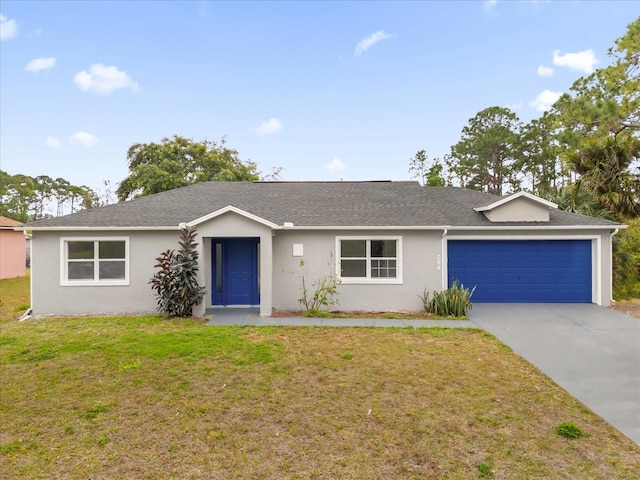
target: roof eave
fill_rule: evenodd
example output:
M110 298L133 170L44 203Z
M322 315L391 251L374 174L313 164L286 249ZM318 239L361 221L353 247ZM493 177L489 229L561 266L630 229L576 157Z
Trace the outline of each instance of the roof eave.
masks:
M603 230L626 229L628 225L621 224L601 225L541 225L537 224L527 225L492 225L488 226L458 225L340 225L307 225L279 226L271 223L273 229L285 231L303 230L307 231L332 230L338 231L351 230L382 230L386 231L395 230L429 230L433 231L452 230L464 231L471 230L491 231L518 230L530 231L539 230ZM120 226L98 227L76 226L40 227L22 227L15 230L48 231L120 231L124 230L131 231L176 231L180 230L179 224L174 226ZM191 222L187 224L193 226L196 222Z
M168 226L163 226L42 226L40 227L36 226L30 227L26 226L19 229L21 230L38 231L119 231L126 230L149 231L153 231L164 230L168 231L175 230L180 230L179 225L172 226Z
M297 225L290 227L280 228L284 231L293 230L400 230L435 230L439 231L448 230L481 230L490 231L495 230L499 231L510 230L529 230L533 231L538 230L605 230L626 229L627 225L616 224L610 225L547 225L534 224L530 225L494 225L488 226L434 225L417 225L409 226L405 225L389 226L378 226L374 225L366 226L347 225L329 226Z
M627 225L620 224L604 225L548 225L506 225L484 226L450 226L449 229L454 230L488 230L486 231L495 230L499 231L510 230L528 230L532 231L537 230L605 230L626 229Z

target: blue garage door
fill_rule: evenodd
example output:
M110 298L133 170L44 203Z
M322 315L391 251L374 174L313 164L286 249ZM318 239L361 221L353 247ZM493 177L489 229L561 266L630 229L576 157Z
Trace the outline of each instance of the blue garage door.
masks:
M477 286L471 302L532 303L592 303L592 267L591 240L504 241L484 240L450 240L448 244L448 274L449 286L455 278L467 288Z

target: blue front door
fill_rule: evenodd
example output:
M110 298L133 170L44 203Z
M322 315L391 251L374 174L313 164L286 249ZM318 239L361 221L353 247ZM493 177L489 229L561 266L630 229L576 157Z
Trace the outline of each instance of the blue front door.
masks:
M255 238L229 238L225 239L212 239L212 305L259 305L258 272L259 240Z

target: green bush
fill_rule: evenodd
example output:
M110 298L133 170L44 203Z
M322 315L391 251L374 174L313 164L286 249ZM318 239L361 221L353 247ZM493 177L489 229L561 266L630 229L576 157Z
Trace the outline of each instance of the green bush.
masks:
M640 220L631 220L627 229L621 230L613 239L613 294L615 299L640 298Z
M556 427L556 434L563 437L570 439L575 439L581 437L583 434L580 428L576 425L570 422L563 422Z
M454 279L449 289L438 292L434 292L432 298L430 298L430 292L426 290L420 297L422 301L425 312L439 316L450 316L461 317L466 316L468 311L472 308L471 299L476 287L470 290Z

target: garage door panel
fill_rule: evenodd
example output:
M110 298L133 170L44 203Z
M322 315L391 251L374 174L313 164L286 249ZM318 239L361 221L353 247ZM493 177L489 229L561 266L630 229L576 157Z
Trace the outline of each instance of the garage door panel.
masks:
M477 286L472 301L479 302L591 302L592 270L591 240L542 240L538 241L484 240L450 240L448 244L448 267L449 285L455 278L467 288Z

